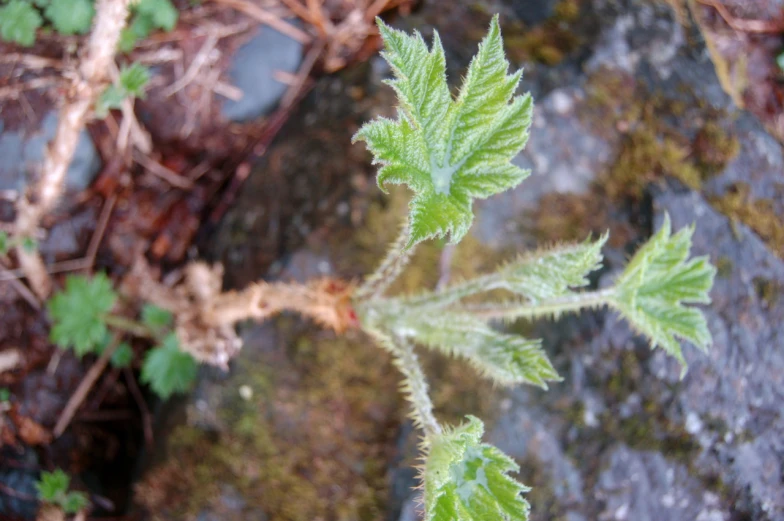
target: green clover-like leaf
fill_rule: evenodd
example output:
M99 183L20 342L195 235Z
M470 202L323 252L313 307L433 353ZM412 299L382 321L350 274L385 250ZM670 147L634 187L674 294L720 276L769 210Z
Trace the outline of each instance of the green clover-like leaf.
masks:
M473 221L472 204L474 199L482 199L516 186L530 174L509 162L526 146L533 104L531 95L514 96L522 73L507 74L509 64L505 58L498 20L496 16L471 63L457 100L452 98L446 82L444 53L437 31L430 50L419 33L411 36L387 26L378 19L378 25L385 44L384 58L391 64L395 78L387 83L396 91L400 104L397 120L379 118L362 126L353 139L365 141L374 156L374 163L380 165L377 181L383 191L385 183L406 184L414 193L410 206L410 234L407 248L429 238L449 235L452 243L460 241Z
M64 35L80 34L84 34L90 29L95 12L92 0L52 0L45 9L44 13L58 32Z
M694 227L683 228L672 236L670 219L667 215L661 228L634 256L616 283L616 289L610 303L641 333L648 337L653 347L660 346L682 363L684 375L687 368L677 336L689 341L704 351L713 341L703 314L700 310L685 304L708 304L711 300L708 293L713 285L716 269L709 261L707 256L689 258Z
M84 509L90 504L90 502L87 496L84 492L76 491L72 491L67 494L60 504L63 510L67 514L75 514Z
M11 241L10 237L6 231L0 231L0 256L6 255L10 248Z
M528 383L544 388L548 387L546 381L559 381L560 378L542 348L540 340L530 340L517 335L504 334L493 329L483 320L467 313L440 310L434 313L413 312L400 314L395 318L389 318L388 326L400 337L408 338L420 344L466 360L481 374L502 384Z
M157 332L169 326L173 321L173 314L167 310L151 304L146 304L142 307L141 314L141 322L151 330Z
M480 442L485 427L478 418L467 416L468 422L457 428L436 436L431 441L424 469L425 515L427 521L527 521L530 507L522 495L530 489L508 476L512 472L520 470L515 462L494 446Z
M119 83L127 95L143 99L145 94L145 88L150 79L150 69L139 63L135 62L129 66L122 68L119 75Z
M141 15L149 18L150 22L154 27L162 29L166 31L171 31L175 26L178 19L178 12L176 8L170 0L140 0L136 7L137 12Z
M108 333L104 317L113 307L117 299L110 280L105 274L98 273L91 280L84 276L70 276L66 279L65 290L53 296L48 303L48 308L53 324L50 334L51 340L62 348L73 348L78 357L100 348Z
M158 396L165 399L176 393L186 392L190 389L197 374L198 365L195 359L189 354L180 350L178 340L175 334L171 333L166 337L161 345L152 349L147 353L142 367L141 376L142 382L147 383Z
M62 469L58 469L52 472L42 472L40 479L35 485L38 493L38 497L41 501L49 503L59 503L65 497L70 485L70 478Z
M121 343L112 355L110 361L112 366L116 368L122 368L129 367L133 359L134 353L132 347L127 343Z
M112 85L107 86L96 101L95 110L96 117L103 118L108 114L109 110L117 109L121 108L123 100L126 98L126 93L120 86L112 84Z
M30 3L23 0L13 0L0 7L0 37L5 41L18 43L20 45L26 47L32 46L35 42L36 36L36 30L42 25L43 20L36 9Z

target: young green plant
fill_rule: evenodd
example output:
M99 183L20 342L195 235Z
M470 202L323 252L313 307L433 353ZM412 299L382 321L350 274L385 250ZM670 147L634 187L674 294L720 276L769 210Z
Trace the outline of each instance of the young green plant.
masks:
M62 469L58 469L52 472L42 472L40 480L35 484L38 494L38 498L41 502L53 505L59 507L66 514L74 514L86 508L89 504L89 499L85 493L77 491L69 491L70 485L70 478Z
M8 0L0 3L0 39L27 47L31 46L35 43L38 29L48 24L61 35L79 35L87 33L91 27L96 10L94 0ZM118 46L122 52L131 52L137 41L146 38L154 29L173 30L178 18L178 11L170 0L139 0L133 3L130 24L121 34Z
M50 335L51 340L63 349L72 349L79 358L90 353L101 354L111 343L112 333L150 339L156 346L147 352L142 364L141 378L156 394L165 399L173 394L189 390L196 376L197 363L192 356L180 349L176 336L172 331L172 315L167 311L148 304L142 307L139 321L132 319L114 311L118 301L118 296L107 276L100 273L90 279L84 276L67 276L64 290L54 295L48 303L48 311L53 323ZM134 354L129 344L120 342L114 349L110 361L114 367L125 367L131 364Z
M708 302L715 270L706 257L689 258L693 226L673 234L668 216L657 233L637 253L611 287L585 292L590 272L600 269L607 235L575 245L561 246L524 255L485 275L440 289L413 295L387 296L386 291L406 266L417 243L446 236L455 244L465 236L473 220L473 202L519 185L530 174L510 162L526 145L534 105L530 94L516 95L522 72L510 73L496 16L471 63L459 94L453 98L446 83L444 51L436 31L430 49L418 32L411 36L378 22L385 49L383 53L395 76L388 83L398 95L399 106L396 119L379 118L363 126L353 139L365 142L379 168L377 180L382 191L387 183L406 185L413 193L405 226L379 267L356 292L354 303L362 328L393 355L404 378L403 389L412 405L412 419L421 430L423 459L420 476L423 485L425 517L428 521L495 519L521 521L528 519L529 505L522 494L529 490L509 475L519 469L516 463L496 448L482 441L484 427L480 419L468 415L466 423L455 427L442 425L435 416L425 379L413 348L414 344L467 360L482 375L504 385L524 383L542 386L561 380L538 341L504 333L491 326L491 321L553 317L590 308L610 307L618 312L655 347L660 346L685 365L678 337L706 350L712 339L702 312L689 305ZM499 290L508 295L499 300Z

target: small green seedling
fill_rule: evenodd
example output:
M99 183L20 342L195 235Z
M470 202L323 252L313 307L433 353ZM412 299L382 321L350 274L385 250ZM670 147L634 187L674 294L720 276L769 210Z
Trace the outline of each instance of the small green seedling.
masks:
M165 399L176 393L180 393L189 390L197 374L198 365L194 358L180 349L178 340L175 333L171 333L163 340L162 344L148 351L142 368L141 377L142 382L147 383L158 396Z
M73 349L76 355L81 357L87 354L100 354L112 344L114 334L122 334L151 339L159 345L148 352L142 365L142 381L150 385L151 389L162 398L167 398L175 393L188 391L196 376L197 364L193 357L179 348L176 335L171 332L173 317L169 312L151 305L145 305L142 309L140 321L127 318L114 311L118 298L110 280L105 274L100 273L91 278L83 276L67 276L64 291L56 293L50 300L47 307L53 323L50 333L51 340L63 349ZM120 343L114 350L110 359L112 366L118 368L128 367L133 363L134 351L128 343Z
M107 115L109 110L118 109L122 106L122 102L128 98L133 99L135 98L144 99L145 95L145 88L150 79L150 72L148 68L138 63L134 63L129 66L121 69L118 82L107 87L96 102L95 113L97 117L102 118Z
M453 97L446 83L444 51L436 31L430 49L418 32L413 37L377 22L386 48L383 53L395 76L388 82L398 95L399 105L396 119L379 118L363 126L353 139L364 141L379 166L378 185L384 191L386 183L405 184L413 192L406 226L379 267L356 292L354 304L363 329L392 354L405 379L402 388L412 405L412 419L422 431L424 508L426 521L527 520L530 506L522 494L529 489L509 475L519 469L516 463L494 446L482 442L484 427L480 419L468 415L466 423L455 427L442 425L435 417L426 382L412 345L416 344L467 360L480 374L504 385L525 383L543 387L561 380L542 347L542 341L499 332L491 321L553 317L590 308L610 307L620 313L637 331L685 365L679 337L705 350L712 342L703 313L690 304L707 304L716 270L705 257L689 258L693 226L673 234L668 216L659 230L637 253L611 287L587 291L589 273L600 268L607 235L575 245L561 246L524 255L488 274L421 294L386 297L385 292L409 262L413 249L423 240L448 237L453 244L465 236L473 220L472 202L519 185L530 174L510 162L526 144L534 104L530 94L516 95L522 72L509 74L497 17L471 63L458 95Z
M126 53L132 51L138 41L147 38L154 29L161 29L168 32L174 28L178 19L178 12L170 0L141 0L131 7L132 13L129 25L122 31L118 45L119 50Z
M58 469L53 472L42 472L40 480L35 485L38 492L39 501L60 507L67 514L74 514L86 508L90 504L86 494L78 491L69 491L70 485L70 478L62 469Z
M0 39L27 47L31 46L35 43L37 30L49 23L54 30L63 35L79 35L87 33L91 27L95 12L95 0L10 0L0 5ZM129 25L121 34L119 45L121 51L130 52L138 40L145 39L154 29L172 30L178 21L178 11L170 0L139 0L132 8L132 13Z
M19 245L27 252L34 252L37 248L37 243L34 238L26 237L20 237L22 238L13 237L4 231L0 231L0 256L7 255L10 250Z

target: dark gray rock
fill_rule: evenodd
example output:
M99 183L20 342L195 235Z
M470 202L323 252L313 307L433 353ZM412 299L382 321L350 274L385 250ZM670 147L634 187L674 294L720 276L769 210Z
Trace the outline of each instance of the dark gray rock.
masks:
M600 474L594 493L604 506L598 517L597 521L649 521L672 520L726 521L730 517L722 508L719 496L704 491L698 480L691 476L685 466L669 461L660 453L635 451L620 445L604 457L604 469Z
M531 25L536 25L544 21L553 16L558 0L512 0L510 3L516 15L525 23Z
M697 465L706 473L718 473L724 481L743 491L752 510L778 520L784 517L784 419L781 415L781 405L784 401L784 340L784 263L750 229L719 214L696 194L663 193L655 197L657 209L670 213L674 225L679 227L695 222L694 253L711 255L712 260L726 267L716 279L712 293L713 303L706 309L714 342L708 354L704 355L691 348L686 351L691 370L677 391L679 407L669 411L670 416L686 423L686 427L704 448ZM673 374L666 368L672 364L659 353L650 361L654 374Z
M51 111L44 117L39 128L33 131L23 130L4 130L2 121L0 121L0 190L11 190L22 191L32 175L36 175L41 166L47 145L56 133L58 119L56 111ZM76 192L86 189L91 183L101 168L100 158L88 132L84 129L79 137L76 149L66 177L66 190Z
M286 91L287 86L274 78L274 72L296 73L302 58L302 44L270 28L265 26L249 41L240 48L233 57L229 72L231 82L243 92L243 97L238 100L224 100L222 107L222 115L232 121L242 122L251 120L263 115L273 108Z

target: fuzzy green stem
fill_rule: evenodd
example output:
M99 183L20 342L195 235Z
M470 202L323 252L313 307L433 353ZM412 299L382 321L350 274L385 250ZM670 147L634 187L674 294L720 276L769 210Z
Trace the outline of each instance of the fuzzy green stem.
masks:
M425 442L433 437L442 433L442 429L433 412L433 405L428 392L428 385L416 355L411 344L405 339L398 337L393 338L387 333L373 327L369 327L365 330L384 348L395 356L394 362L405 378L402 389L412 406L412 416L415 424L425 432Z
M358 300L366 300L379 298L384 292L397 278L409 262L415 248L414 246L405 249L409 239L409 226L407 222L402 228L399 236L392 244L384 259L374 273L369 276L362 285L356 290L355 295Z
M138 337L155 339L155 335L145 326L138 322L119 315L108 314L103 317L106 324L111 327Z
M482 276L458 283L443 289L411 297L406 297L399 300L407 307L434 307L443 308L452 304L464 298L478 293L491 291L500 287L501 278L496 274Z
M512 320L520 318L536 318L546 316L559 316L564 313L578 311L588 308L595 308L613 304L615 295L615 287L589 292L573 293L557 298L535 303L530 302L495 303L466 306L462 309L482 318L489 319L499 319Z

